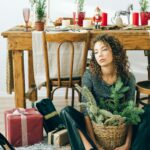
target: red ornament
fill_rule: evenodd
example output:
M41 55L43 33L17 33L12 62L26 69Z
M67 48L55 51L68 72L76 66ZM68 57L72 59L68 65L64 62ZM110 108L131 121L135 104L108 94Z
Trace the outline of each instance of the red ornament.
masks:
M93 19L95 26L96 30L98 28L100 28L100 22L102 21L101 12L100 8L98 7L96 7L95 12L95 16L94 14Z

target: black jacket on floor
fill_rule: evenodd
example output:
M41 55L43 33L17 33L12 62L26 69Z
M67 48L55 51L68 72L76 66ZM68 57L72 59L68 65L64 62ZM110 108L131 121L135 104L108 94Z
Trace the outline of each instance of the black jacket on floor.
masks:
M52 100L51 100L47 98L46 99L42 99L40 102L36 103L36 106L38 110L43 116L44 120L43 118L44 128L46 132L47 133L55 129L60 127L64 127L63 122L59 116L54 105L53 106Z

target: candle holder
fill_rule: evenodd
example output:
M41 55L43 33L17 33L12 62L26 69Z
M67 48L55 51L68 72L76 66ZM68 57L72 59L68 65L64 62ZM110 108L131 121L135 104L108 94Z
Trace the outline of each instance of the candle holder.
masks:
M28 8L23 8L23 17L26 25L25 26L25 30L27 33L28 29L28 25L30 16L30 9Z

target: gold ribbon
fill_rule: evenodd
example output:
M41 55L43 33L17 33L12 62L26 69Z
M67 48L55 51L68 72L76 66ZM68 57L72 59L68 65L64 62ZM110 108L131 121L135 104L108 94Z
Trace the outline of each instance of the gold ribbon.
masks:
M57 113L59 112L55 111L53 112L48 114L43 117L47 120L59 114Z

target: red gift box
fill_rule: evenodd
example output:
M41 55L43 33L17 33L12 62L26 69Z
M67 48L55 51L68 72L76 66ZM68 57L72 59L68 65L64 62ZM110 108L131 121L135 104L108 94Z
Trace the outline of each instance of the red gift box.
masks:
M39 112L32 108L30 109L14 109L7 111L5 111L5 130L6 136L8 140L12 145L16 147L21 146L31 145L40 142L43 138L43 117Z

